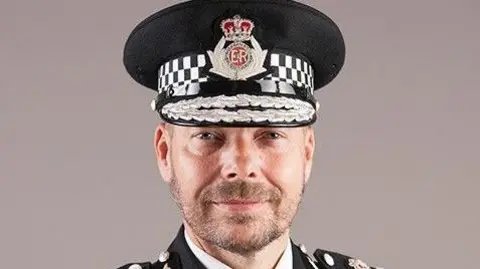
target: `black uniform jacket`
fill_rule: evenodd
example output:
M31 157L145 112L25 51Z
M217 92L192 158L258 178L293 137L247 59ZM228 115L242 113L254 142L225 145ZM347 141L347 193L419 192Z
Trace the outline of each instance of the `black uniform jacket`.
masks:
M131 263L123 266L117 269L202 269L207 269L195 256L188 246L184 236L184 228L182 225L176 237L169 247L167 251L161 254L161 258L153 263L148 262L142 263ZM303 252L300 246L295 245L292 241L293 269L376 269L373 267L368 267L366 264L359 260L333 252L317 249L314 253L315 260L313 259Z

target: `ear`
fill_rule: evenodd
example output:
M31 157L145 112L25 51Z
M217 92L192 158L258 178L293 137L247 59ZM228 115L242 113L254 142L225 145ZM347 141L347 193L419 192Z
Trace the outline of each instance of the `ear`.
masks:
M155 152L157 160L157 164L159 169L160 174L165 182L170 183L172 175L173 167L172 169L171 159L170 154L171 156L171 137L168 130L166 123L162 123L157 126L155 131L154 144Z
M307 183L310 177L313 163L313 160L315 148L315 136L313 127L309 126L305 131L305 184Z

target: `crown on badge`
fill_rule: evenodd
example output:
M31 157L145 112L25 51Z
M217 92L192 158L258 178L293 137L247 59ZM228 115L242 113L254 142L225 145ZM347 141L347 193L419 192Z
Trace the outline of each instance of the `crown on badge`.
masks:
M239 15L236 15L232 18L226 19L221 22L221 28L223 31L227 41L247 41L251 39L251 35L254 27L255 27L254 23L250 20L241 18Z

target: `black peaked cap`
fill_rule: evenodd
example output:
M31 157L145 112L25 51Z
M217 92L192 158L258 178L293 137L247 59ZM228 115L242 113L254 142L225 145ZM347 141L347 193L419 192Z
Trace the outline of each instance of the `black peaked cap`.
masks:
M129 74L139 83L153 90L158 91L158 71L160 66L171 59L190 53L202 53L215 47L222 34L218 26L220 19L237 14L247 14L255 23L255 35L264 48L271 50L282 50L297 54L309 60L314 70L314 88L318 89L324 86L334 79L344 64L345 56L345 45L341 32L335 23L323 13L309 6L291 0L194 0L175 5L155 13L140 23L132 32L127 40L124 52L124 64Z

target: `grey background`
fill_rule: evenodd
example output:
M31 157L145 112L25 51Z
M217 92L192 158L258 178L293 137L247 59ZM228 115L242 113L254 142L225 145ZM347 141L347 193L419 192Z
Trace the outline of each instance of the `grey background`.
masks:
M480 154L479 97L480 2L472 0L376 1L304 1L322 10L338 23L345 35L348 53L345 68L335 81L317 95L321 104L321 117L316 126L318 146L316 150L315 169L293 229L294 241L306 244L311 253L316 247L340 251L388 268L478 268L480 252L479 167ZM30 1L2 0L0 4L0 246L1 268L113 268L129 261L152 260L169 245L180 223L178 213L157 171L153 151L153 133L159 118L148 108L154 93L136 84L128 76L121 63L123 45L132 28L146 16L178 1L93 1L62 1L58 0Z

